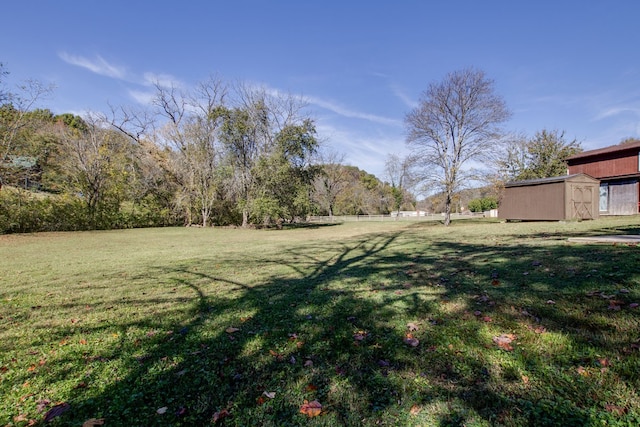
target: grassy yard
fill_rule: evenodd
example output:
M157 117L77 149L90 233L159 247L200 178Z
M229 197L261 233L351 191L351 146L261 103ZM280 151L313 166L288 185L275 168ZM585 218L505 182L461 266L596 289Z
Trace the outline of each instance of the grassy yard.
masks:
M640 248L626 245L585 245L567 242L568 237L595 234L640 234L640 217L569 223L503 223L469 220L445 228L437 223L358 223L274 231L179 228L0 236L0 426L65 425L147 426L162 425L358 425L484 426L497 425L639 425L640 417Z

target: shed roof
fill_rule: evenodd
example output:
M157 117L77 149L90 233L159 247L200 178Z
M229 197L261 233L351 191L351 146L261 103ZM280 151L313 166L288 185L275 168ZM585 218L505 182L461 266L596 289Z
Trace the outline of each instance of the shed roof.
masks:
M591 177L592 176L582 173L567 175L552 177L519 181L513 181L505 183L505 187L512 187L525 186L538 185L550 183L562 182L567 181L574 180L579 177L583 177L598 183L600 181L595 178Z
M571 160L585 158L598 155L618 152L627 150L638 149L640 148L640 140L637 141L609 146L603 148L586 151L573 155L567 158L567 160Z

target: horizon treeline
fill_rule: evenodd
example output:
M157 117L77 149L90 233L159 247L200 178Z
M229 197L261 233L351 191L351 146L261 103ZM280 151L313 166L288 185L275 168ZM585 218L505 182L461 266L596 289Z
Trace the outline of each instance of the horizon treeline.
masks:
M326 149L317 135L314 120L305 114L305 102L300 98L241 85L231 88L218 79L211 78L189 91L157 84L151 108L136 111L124 107L110 108L110 113L89 113L82 117L71 113L55 114L48 109L34 108L5 92L0 107L0 233L186 225L280 226L285 223L304 221L311 215L389 214L397 204L397 188L354 166L342 164L340 156ZM415 198L408 192L403 199L408 208L415 209Z

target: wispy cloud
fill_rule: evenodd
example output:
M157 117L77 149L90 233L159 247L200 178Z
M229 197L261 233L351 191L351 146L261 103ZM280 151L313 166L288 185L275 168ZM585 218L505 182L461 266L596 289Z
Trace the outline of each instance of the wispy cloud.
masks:
M390 88L395 96L399 99L409 108L413 109L418 106L418 102L407 95L401 87L395 84L390 84Z
M72 65L84 68L94 73L105 76L118 79L125 79L127 73L125 67L118 66L108 63L105 59L98 55L93 60L85 57L70 54L66 52L62 52L58 54L62 60Z
M596 115L595 120L599 120L616 116L623 114L631 114L640 117L640 107L616 106L617 107L612 107L605 109L601 111Z
M312 104L324 109L331 111L343 117L360 119L380 124L398 127L403 125L402 121L390 118L350 109L332 101L327 100L311 96L304 97Z
M169 74L159 74L151 72L147 72L143 74L144 82L145 86L157 85L167 88L180 88L185 86L185 84L177 78Z
M138 103L144 105L148 105L152 103L153 99L156 95L155 92L149 91L129 90L128 93L130 97L134 99Z
M366 130L355 130L351 128L340 127L320 119L317 124L317 131L331 148L340 153L344 153L346 163L355 165L364 170L375 175L379 178L384 179L384 166L387 156L391 153L402 155L406 154L406 149L402 135L398 134L397 136L380 134Z

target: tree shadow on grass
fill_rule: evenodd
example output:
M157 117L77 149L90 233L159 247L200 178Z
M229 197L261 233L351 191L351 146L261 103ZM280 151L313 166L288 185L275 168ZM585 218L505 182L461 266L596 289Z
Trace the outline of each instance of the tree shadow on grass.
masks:
M253 283L242 283L228 273L216 275L217 265L238 262L230 258L186 260L180 265L158 265L147 273L162 286L183 291L173 305L160 298L124 301L130 305L159 305L156 313L94 327L118 331L109 352L70 354L51 375L60 379L73 373L63 367L74 364L73 357L84 357L87 373L84 385L71 392L70 410L54 421L58 425L79 425L89 418L104 418L107 425L301 425L490 425L588 425L595 416L617 418L638 416L637 408L624 407L620 415L608 411L598 388L607 387L612 400L621 387L632 391L638 384L639 360L631 345L636 322L628 308L610 311L608 298L586 295L597 287L608 293L624 286L632 291L614 298L638 298L638 277L630 273L639 256L627 248L569 246L563 245L530 246L515 244L496 246L437 241L415 245L423 237L409 233L376 234L345 242L314 242L279 253L243 258L243 267L265 272ZM309 419L299 409L305 400L323 404L322 415ZM112 383L92 384L92 372L113 371ZM492 339L503 334L515 335L511 348L498 346ZM626 357L606 367L597 360ZM595 314L589 317L580 313L586 308ZM624 260L615 270L612 259Z

